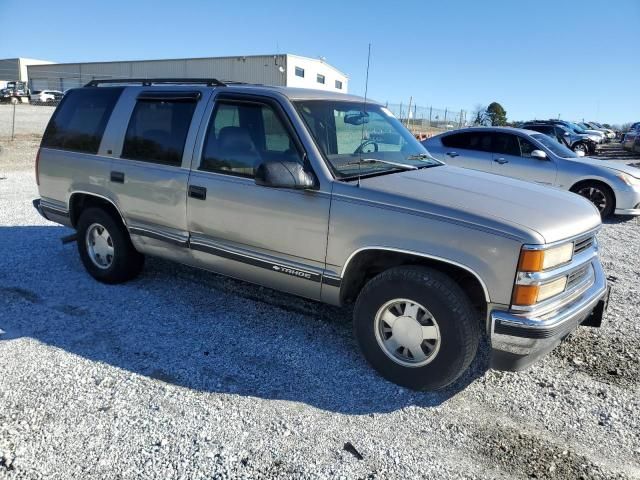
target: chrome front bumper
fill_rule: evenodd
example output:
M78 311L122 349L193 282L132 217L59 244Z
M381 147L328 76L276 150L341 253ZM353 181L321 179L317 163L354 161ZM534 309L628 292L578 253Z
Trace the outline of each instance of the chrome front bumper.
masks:
M500 310L495 310L490 313L490 324L492 355L491 365L493 369L514 371L523 369L556 347L561 341L581 324L592 326L599 326L608 300L608 287L604 271L597 257L592 263L594 274L593 283L577 297L553 311L538 316L535 312L517 313Z

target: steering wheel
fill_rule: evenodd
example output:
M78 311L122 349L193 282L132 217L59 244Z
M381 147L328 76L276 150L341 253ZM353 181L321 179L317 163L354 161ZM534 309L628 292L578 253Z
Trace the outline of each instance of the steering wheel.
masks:
M366 140L360 144L354 152L354 154L359 154L363 153L364 148L369 145L373 145L374 149L374 153L379 151L379 147L377 143L375 141L371 140Z

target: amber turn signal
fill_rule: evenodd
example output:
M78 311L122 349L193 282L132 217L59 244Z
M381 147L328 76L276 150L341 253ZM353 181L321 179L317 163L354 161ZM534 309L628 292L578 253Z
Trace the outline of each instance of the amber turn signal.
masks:
M528 306L532 305L536 303L540 287L537 285L516 285L514 289L512 303L513 305L522 306Z
M522 250L520 255L518 267L518 271L523 272L538 272L542 271L544 262L544 250Z

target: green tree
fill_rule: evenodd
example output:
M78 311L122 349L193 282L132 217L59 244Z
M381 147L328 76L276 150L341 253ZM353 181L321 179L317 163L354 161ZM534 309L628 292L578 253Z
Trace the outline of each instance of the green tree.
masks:
M500 104L496 102L492 102L487 108L486 115L489 121L492 126L505 126L507 123L507 119L506 112Z

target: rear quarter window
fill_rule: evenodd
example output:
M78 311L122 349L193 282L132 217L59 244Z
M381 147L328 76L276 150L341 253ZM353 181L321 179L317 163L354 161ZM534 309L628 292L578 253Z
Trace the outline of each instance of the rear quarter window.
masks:
M50 120L42 140L42 147L96 154L98 150L108 121L115 105L123 90L121 87L101 87L99 88L85 88L73 90L68 92Z

